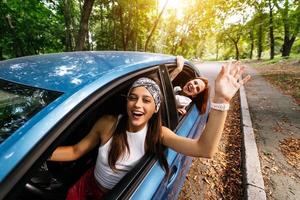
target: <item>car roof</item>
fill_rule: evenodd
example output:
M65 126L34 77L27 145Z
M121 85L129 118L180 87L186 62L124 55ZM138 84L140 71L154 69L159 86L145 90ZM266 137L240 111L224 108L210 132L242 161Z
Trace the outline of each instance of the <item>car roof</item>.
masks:
M68 52L42 55L30 56L7 60L0 62L0 78L10 81L26 85L33 86L45 89L67 93L75 90L76 91L88 84L102 77L110 74L112 79L122 76L140 69L146 68L150 66L158 65L163 63L175 61L175 56L142 52L116 51L88 51L83 51L81 52Z

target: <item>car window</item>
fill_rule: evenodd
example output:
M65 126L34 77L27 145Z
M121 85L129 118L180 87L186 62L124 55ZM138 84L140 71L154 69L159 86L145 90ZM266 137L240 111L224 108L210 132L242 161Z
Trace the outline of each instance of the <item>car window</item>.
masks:
M44 153L45 158L39 160L43 164L38 165L38 169L32 171L25 176L32 177L27 182L22 192L21 196L25 196L30 198L49 199L64 199L66 195L68 188L76 182L85 171L94 166L97 158L98 148L96 148L78 160L70 162L60 162L46 161L46 159L57 146L70 145L75 144L83 138L91 129L99 117L109 114L112 115L126 115L126 96L131 85L138 77L145 76L151 78L156 81L163 91L163 87L160 80L160 76L157 67L156 70L141 74L140 74L129 80L120 82L112 87L108 86L110 89L98 99L93 102L89 108L79 115L79 116L59 137L50 149L48 153ZM137 172L139 170L134 170L129 177L127 176L123 181L123 185L118 187L122 187L121 191L126 190L129 186L128 181L130 178L130 188L137 186L139 181L143 179L142 176L145 176L146 171L144 170ZM149 156L145 156L139 164L144 166L142 169L150 167L145 167L150 162ZM162 116L163 125L169 126L168 125L167 113ZM165 111L165 104L163 101L161 107Z
M34 115L62 94L59 92L51 91L43 89L26 86L3 80L0 80L0 144L7 138L27 121Z

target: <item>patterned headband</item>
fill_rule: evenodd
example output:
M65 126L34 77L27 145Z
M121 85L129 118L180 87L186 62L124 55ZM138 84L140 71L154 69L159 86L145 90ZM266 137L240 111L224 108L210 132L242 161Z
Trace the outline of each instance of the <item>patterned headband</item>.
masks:
M161 101L161 95L160 97L161 92L159 86L152 80L148 78L144 77L142 78L140 78L133 83L130 89L128 94L130 93L132 89L137 87L141 87L141 86L146 88L152 96L154 100L156 108L156 111L158 111L160 107Z

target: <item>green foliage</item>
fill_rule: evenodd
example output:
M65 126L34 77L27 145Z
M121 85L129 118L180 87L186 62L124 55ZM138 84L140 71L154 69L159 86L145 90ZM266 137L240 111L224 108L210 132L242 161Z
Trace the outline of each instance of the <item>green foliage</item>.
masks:
M295 0L288 1L288 7L284 7L285 0L270 0L255 1L233 0L229 1L223 0L207 0L179 1L177 7L172 7L174 2L170 0L161 18L157 18L163 6L158 6L158 0L95 0L92 12L89 21L87 40L85 46L85 50L123 50L144 51L146 41L157 20L159 21L148 45L148 51L175 55L180 54L188 58L226 59L238 57L242 59L249 58L252 52L253 58L257 58L257 54L261 52L261 59L269 58L270 45L269 32L270 22L268 2L273 6L273 25L275 41L275 56L282 53L285 35L285 18L288 23L290 32L289 38L296 36L291 49L292 54L300 54L299 26L300 14L299 1ZM0 27L0 60L27 55L74 50L76 41L78 35L84 0L29 0L25 1L15 0L1 0L0 5L0 16L1 20ZM236 17L240 20L232 23L227 22L230 17Z
M0 4L2 12L1 13L1 20L5 23L1 23L1 47L3 58L17 57L22 56L42 53L62 51L61 35L63 34L63 29L62 16L58 15L44 4L36 0L29 1L22 1L22 4L18 1L2 1Z
M121 0L119 1L101 1L97 4L98 8L94 10L93 15L91 19L91 28L93 31L93 37L95 40L97 50L143 50L145 41L149 33L151 26L154 22L156 15L154 15L155 11L155 0L139 0L133 1Z

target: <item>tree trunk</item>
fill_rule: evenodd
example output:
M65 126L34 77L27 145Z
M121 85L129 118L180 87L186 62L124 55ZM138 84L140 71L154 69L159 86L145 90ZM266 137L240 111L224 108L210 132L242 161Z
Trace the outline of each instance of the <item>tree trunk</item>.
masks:
M150 40L153 35L154 31L155 31L159 21L168 3L168 0L167 0L164 5L164 6L158 16L151 30L151 31L146 40L145 45L144 51L147 51Z
M84 47L86 35L88 31L88 24L90 15L93 7L94 1L95 0L85 0L84 2L83 9L81 13L81 18L79 31L77 39L76 48L75 48L77 51L84 50Z
M292 46L299 31L300 22L299 17L295 19L297 19L297 24L293 27L295 27L295 29L291 37L290 32L291 24L290 26L289 7L289 0L285 0L284 3L283 8L279 6L278 2L276 1L274 1L275 6L276 6L281 14L282 18L282 21L284 25L284 42L282 46L282 57L286 57L290 55L290 53ZM298 7L297 9L299 9L299 4Z
M236 49L236 55L235 59L238 60L239 60L239 54L238 41L234 41L235 51Z
M71 15L70 4L69 0L64 0L63 4L65 25L66 30L65 33L65 51L71 51L73 50L72 43L71 25Z
M219 42L217 40L216 45L216 60L218 60L219 54Z
M121 33L122 37L123 50L126 51L127 49L126 37L124 24L123 13L122 8L120 8L118 13L120 18Z
M291 49L294 42L296 38L295 34L294 36L293 34L290 39L290 26L288 22L284 22L284 42L282 48L282 57L288 57L290 54ZM287 21L286 19L285 21Z
M291 49L296 37L294 36L290 39L286 40L286 39L285 37L284 43L282 49L282 57L288 57L290 54Z
M113 38L112 43L113 43L112 47L113 45L113 50L117 50L117 42L116 44L117 38L117 29L116 20L115 15L116 17L116 13L115 10L116 12L114 0L112 2L113 7L112 8L112 18L113 30L112 28L113 32Z
M260 61L262 55L263 47L262 42L263 34L263 30L262 17L260 17L260 21L258 27L258 31L257 35L258 39L257 37L258 42L257 47L258 48L257 51L258 51L257 53L257 57Z
M250 53L249 58L252 59L253 57L254 43L254 38L253 27L250 31L250 43L251 41L250 48Z
M4 60L3 53L3 49L1 45L0 50L0 60Z
M87 50L91 50L91 47L90 43L89 39L90 41L89 32L87 32L86 35L86 48Z
M236 53L235 59L238 60L239 60L239 50L238 45L240 38L241 35L239 34L235 36L237 37L233 37L232 35L227 34L228 38L232 41L235 47L235 52L236 50L235 54Z
M270 59L274 59L275 53L275 47L274 49L275 43L274 35L273 20L273 8L271 2L271 0L269 0L269 28L270 44Z

